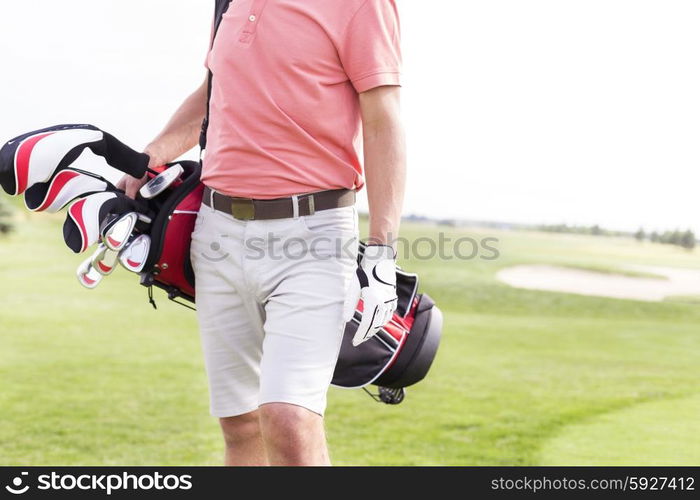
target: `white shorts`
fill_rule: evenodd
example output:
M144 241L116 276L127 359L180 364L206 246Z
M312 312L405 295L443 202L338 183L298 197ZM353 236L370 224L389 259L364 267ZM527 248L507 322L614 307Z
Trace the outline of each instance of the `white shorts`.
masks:
M298 405L322 415L326 406L326 394L332 378L344 330L343 303L356 266L358 231L357 213L355 206L321 211L310 216L266 221L241 221L202 204L192 237L191 255L196 278L196 303L206 367L210 386L210 408L213 416L224 417L245 414L266 403L280 402Z

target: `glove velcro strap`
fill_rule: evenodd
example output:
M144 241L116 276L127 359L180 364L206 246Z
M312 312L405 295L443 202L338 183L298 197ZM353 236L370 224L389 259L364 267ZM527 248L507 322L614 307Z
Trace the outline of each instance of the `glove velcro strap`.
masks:
M372 261L381 260L379 259L396 260L396 253L392 247L388 245L372 244L367 244L364 250L364 258Z
M369 282L367 276L365 272L362 268L358 267L356 270L356 272L360 286L360 288L364 288L369 286Z

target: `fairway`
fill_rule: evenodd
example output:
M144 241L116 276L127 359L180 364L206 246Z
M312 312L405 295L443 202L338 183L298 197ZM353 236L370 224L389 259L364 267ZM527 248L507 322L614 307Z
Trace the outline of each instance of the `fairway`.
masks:
M401 259L402 266L421 275L422 289L434 298L445 314L445 328L439 354L427 379L409 390L405 403L394 407L376 404L360 390L331 389L326 417L333 461L340 465L519 465L636 464L700 465L700 406L700 304L693 298L655 303L510 288L496 280L497 271L513 265L551 265L610 271L629 265L700 268L700 254L668 246L639 243L631 239L457 228L406 224L402 234L412 242L425 236L436 239L440 230L449 238L497 238L498 260L412 257ZM18 210L18 230L0 244L0 465L202 465L222 462L222 445L216 420L208 415L207 387L194 312L169 303L161 292L155 292L159 310L153 310L136 276L119 269L93 292L79 287L73 270L84 257L72 254L61 241L62 216L32 216ZM427 245L417 253L427 256Z
M628 407L616 412L610 412L586 421L564 428L563 432L544 445L540 462L544 465L554 465L562 463L591 466L596 465L620 466L628 463L629 457L636 457L636 465L662 465L667 466L682 463L697 465L700 446L700 432L698 432L698 417L700 413L700 394L685 398L655 401ZM605 446L591 446L590 443L605 443Z

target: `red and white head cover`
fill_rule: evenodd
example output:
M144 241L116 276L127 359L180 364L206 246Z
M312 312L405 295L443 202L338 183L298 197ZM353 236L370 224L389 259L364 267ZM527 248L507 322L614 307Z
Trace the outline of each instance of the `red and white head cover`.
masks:
M120 192L102 192L93 194L75 201L70 205L63 229L64 239L67 246L76 253L81 253L100 240L100 225L111 215L117 216L133 212L142 213L146 211L142 204L129 198Z
M27 190L25 196L25 205L30 211L56 213L73 200L88 193L104 192L109 187L107 183L96 178L71 170L64 170L59 172L47 183L36 184Z
M87 172L104 179L105 166L112 172L117 171L139 177L144 176L149 160L148 155L137 152L125 145L109 134L91 125L61 125L24 134L8 142L0 149L0 185L9 195L19 195L36 184L50 182L57 172L74 168L74 163L87 148L105 159L108 165L103 162L96 162L80 167Z
M89 247L98 241L100 236L100 224L103 218L108 214L113 203L109 203L117 199L117 194L109 192L103 192L94 194L78 200L71 204L68 210L68 216L64 225L64 238L68 246L76 253L82 253Z
M63 158L79 144L87 144L101 140L103 136L100 131L81 129L75 129L63 131L38 133L22 140L18 145L15 155L14 167L15 181L15 194L21 194L28 188L37 183L42 183L50 180Z

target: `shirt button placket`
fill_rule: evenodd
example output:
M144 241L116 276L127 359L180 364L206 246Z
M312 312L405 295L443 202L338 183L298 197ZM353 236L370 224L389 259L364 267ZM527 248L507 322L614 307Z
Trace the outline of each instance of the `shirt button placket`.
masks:
M240 38L239 41L243 43L250 43L253 39L256 31L259 18L268 0L254 0L248 19Z

